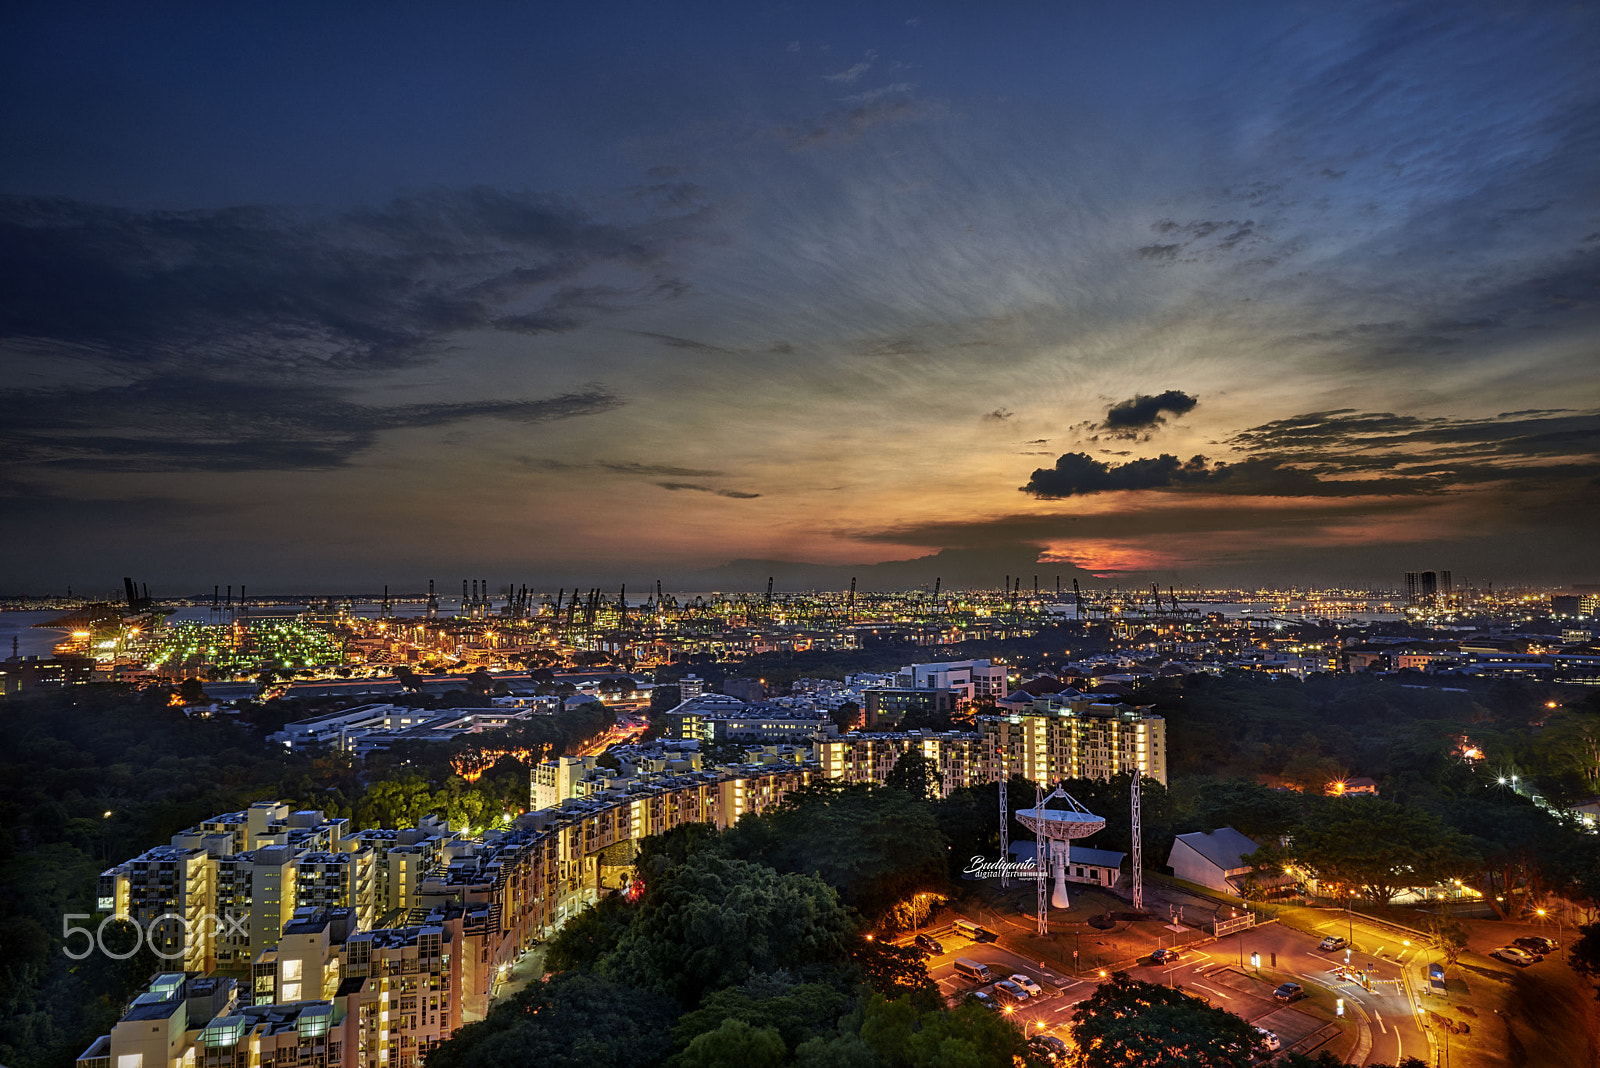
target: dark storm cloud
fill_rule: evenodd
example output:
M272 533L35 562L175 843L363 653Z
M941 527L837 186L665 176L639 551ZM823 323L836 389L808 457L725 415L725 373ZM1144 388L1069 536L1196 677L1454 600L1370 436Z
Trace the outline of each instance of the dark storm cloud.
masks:
M13 461L58 467L127 472L201 470L221 471L315 469L341 467L376 444L385 429L426 428L484 418L531 424L608 412L624 402L601 387L541 399L381 406L353 402L330 390L257 383L242 383L169 376L149 379L128 387L12 392L0 400L0 439Z
M1140 432L1165 423L1162 413L1181 416L1195 409L1198 399L1178 390L1169 390L1154 396L1140 394L1112 406L1108 411L1102 428L1118 436L1135 436Z
M1053 468L1037 468L1021 490L1040 498L1055 499L1117 491L1190 489L1213 493L1283 497L1330 497L1415 494L1434 488L1434 480L1425 478L1325 480L1310 472L1270 459L1248 459L1233 463L1213 463L1200 454L1185 461L1171 454L1114 464L1095 459L1083 453L1061 454Z
M1337 409L1298 415L1249 428L1230 439L1230 444L1252 451L1298 456L1315 453L1324 463L1355 463L1376 450L1390 451L1378 457L1394 463L1393 450L1430 450L1411 454L1419 460L1477 454L1508 458L1554 457L1592 454L1600 450L1600 411L1538 411L1505 413L1489 419L1430 418Z
M760 494L718 488L698 484L669 481L655 483L658 487L673 491L696 491L734 499L754 499L760 497Z
M1255 426L1234 436L1228 444L1251 455L1235 462L1213 462L1201 454L1184 461L1170 453L1116 464L1081 453L1061 454L1053 468L1036 469L1022 491L1047 499L1120 491L1161 490L1272 497L1404 496L1441 493L1467 485L1500 482L1546 487L1566 484L1577 489L1600 475L1600 412L1529 411L1476 420L1406 416L1343 409L1308 413Z
M148 369L242 367L252 372L384 369L432 357L450 334L486 327L532 334L571 330L609 309L655 295L666 284L664 256L686 215L627 225L598 220L569 200L480 188L404 196L381 208L318 214L254 207L204 211L134 211L59 199L0 197L0 338L61 347ZM574 282L587 268L604 263L643 273L640 290L587 288Z

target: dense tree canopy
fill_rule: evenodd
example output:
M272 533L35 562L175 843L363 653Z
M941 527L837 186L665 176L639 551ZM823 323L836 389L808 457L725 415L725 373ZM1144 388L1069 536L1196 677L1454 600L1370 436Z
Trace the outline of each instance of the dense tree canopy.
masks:
M1313 806L1308 819L1293 830L1293 856L1322 881L1359 891L1379 905L1387 905L1400 890L1410 886L1424 886L1471 865L1470 845L1440 820L1424 810L1368 796L1329 799Z
M542 1068L594 1068L597 1064L619 1068L646 1068L660 1064L674 1048L671 1031L678 1007L658 994L607 979L590 971L564 972L542 982L533 983L513 997L493 1007L484 1021L464 1028L428 1055L428 1068L500 1068L512 1065L538 1065Z
M756 859L781 871L814 873L839 892L841 899L874 923L898 903L916 893L943 891L947 886L948 845L930 806L906 791L825 781L792 794L758 820L744 820L729 833L729 847L736 855Z
M901 755L885 779L885 786L904 791L916 800L930 802L938 800L943 792L943 781L937 764L916 748L911 748Z
M930 803L889 787L847 787L838 784L801 791L762 815L748 815L732 830L720 833L708 824L688 824L642 842L635 864L646 888L637 903L611 897L570 921L550 945L546 963L561 973L597 977L615 989L632 988L671 1002L680 1014L671 1030L671 1068L753 1064L856 1065L865 1068L959 1065L1010 1068L1032 1056L1019 1030L980 1008L949 1012L927 972L924 952L869 937L870 918L852 908L846 897L872 903L945 881L944 845ZM446 1047L491 1051L542 1048L544 1023L504 1013L463 1029ZM507 1063L474 1053L447 1065L480 1068ZM530 1028L542 1033L524 1038L498 1033Z
M1248 1068L1265 1051L1259 1032L1242 1018L1169 987L1136 980L1119 971L1074 1009L1071 1030L1082 1057L1083 1068Z
M675 997L685 1006L694 1005L710 990L743 983L754 975L785 970L802 976L846 957L857 926L832 889L815 875L781 874L768 867L707 850L692 855L647 891L629 928L613 951L599 960L600 972Z

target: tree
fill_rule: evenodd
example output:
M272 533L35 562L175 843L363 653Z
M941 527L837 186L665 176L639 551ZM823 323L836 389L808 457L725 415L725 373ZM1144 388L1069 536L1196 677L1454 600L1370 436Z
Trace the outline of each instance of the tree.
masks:
M745 982L753 975L787 969L802 975L818 966L835 966L845 958L857 925L831 888L814 874L780 874L765 866L725 856L718 851L695 852L648 884L637 914L617 948L599 961L600 972L671 995L687 1006L696 1005L708 991Z
M910 731L930 730L939 731L948 731L955 728L951 715L947 712L930 710L923 702L909 706L906 711L899 725L899 730ZM989 699L992 711L992 698Z
M1600 999L1600 924L1589 924L1578 927L1579 936L1572 944L1568 953L1568 961L1575 972L1596 983L1596 995Z
M1315 872L1320 881L1361 891L1377 905L1385 906L1405 887L1432 885L1470 846L1427 811L1368 796L1327 799L1314 806L1308 819L1293 831L1293 851L1298 862Z
M1231 826L1247 836L1259 840L1284 836L1302 817L1302 802L1300 796L1292 792L1277 790L1249 780L1232 779L1201 786L1194 807L1194 822L1203 830L1210 831L1225 826Z
M716 1029L724 1020L737 1019L757 1028L771 1028L776 1030L788 1048L794 1048L813 1037L833 1032L836 1022L850 1004L851 998L829 983L813 982L796 984L782 975L761 974L753 977L743 985L710 992L697 1008L681 1016L673 1033L680 1045L688 1045L698 1036Z
M603 898L566 922L550 942L546 951L545 967L553 972L591 968L601 957L617 949L634 915L622 896L613 894Z
M500 1068L505 1065L539 1064L542 1068L594 1068L595 1064L618 1068L644 1068L660 1064L673 1048L670 1032L676 1007L656 994L582 972L562 973L534 984L491 1009L485 1020L466 1025L428 1054L428 1068Z
M861 707L856 701L844 701L838 708L830 710L828 714L829 720L841 731L849 731L857 728L861 723Z
M870 926L917 892L945 892L948 884L948 847L929 806L903 791L873 786L823 781L791 794L757 819L747 818L726 834L732 854L750 857L784 872L814 873L837 890L844 903L860 910Z
M883 782L886 787L903 791L919 801L930 802L937 801L943 793L943 780L936 763L921 752L920 748L913 747L902 753Z
M756 1028L736 1017L723 1020L717 1029L700 1034L691 1041L686 1049L668 1062L670 1068L746 1068L751 1065L771 1065L781 1063L788 1051L777 1029L772 1027Z
M1119 971L1073 1011L1071 1031L1081 1054L1083 1068L1110 1068L1136 1064L1144 1068L1249 1068L1256 1057L1266 1053L1259 1031L1240 1017L1171 988L1134 979Z
M964 1006L953 1011L921 1011L908 1000L891 1000L875 994L863 1007L857 1037L879 1060L879 1064L901 1068L941 1068L945 1065L978 1068L1010 1068L1019 1063L1029 1063L1029 1049L1025 1036L1007 1020L976 1006ZM836 1051L850 1057L850 1047L843 1044Z
M1464 925L1446 916L1430 916L1426 926L1430 942L1444 954L1446 966L1453 966L1467 946L1468 940L1468 932Z
M936 1009L941 1003L939 989L930 976L926 966L926 952L914 946L899 946L881 939L862 938L856 940L852 952L853 959L871 988L886 997L898 999L902 998L921 1009Z

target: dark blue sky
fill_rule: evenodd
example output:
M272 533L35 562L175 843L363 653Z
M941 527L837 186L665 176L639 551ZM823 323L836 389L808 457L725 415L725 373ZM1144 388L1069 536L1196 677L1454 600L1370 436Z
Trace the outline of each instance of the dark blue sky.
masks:
M958 551L1010 572L1037 559L1164 581L1388 581L1428 565L1490 580L1590 581L1600 476L1596 314L1600 268L1600 15L1593 4L1357 4L1087 5L283 5L257 7L11 4L0 18L0 486L7 589L85 585L132 568L181 586L239 577L258 586L410 580L438 572L643 578L746 558L862 563Z

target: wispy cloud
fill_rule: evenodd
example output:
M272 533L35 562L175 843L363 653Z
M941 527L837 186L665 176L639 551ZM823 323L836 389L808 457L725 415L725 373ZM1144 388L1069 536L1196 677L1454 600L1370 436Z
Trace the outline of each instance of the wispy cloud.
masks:
M713 487L700 484L671 481L665 481L655 483L661 488L673 491L693 491L706 493L733 499L754 499L760 497L760 494Z
M850 84L871 69L878 53L874 51L868 51L861 60L840 71L824 75L823 79L830 82Z

